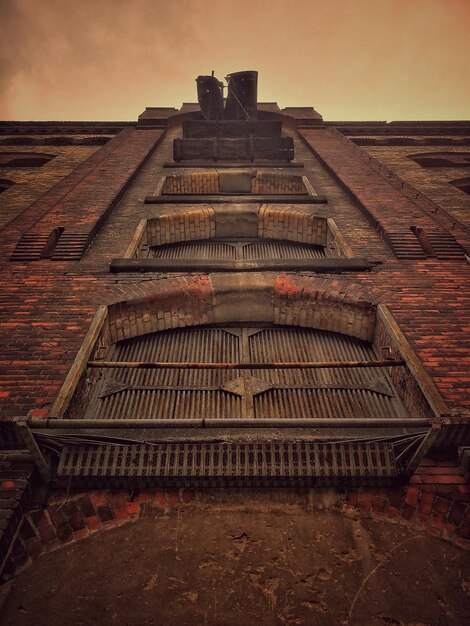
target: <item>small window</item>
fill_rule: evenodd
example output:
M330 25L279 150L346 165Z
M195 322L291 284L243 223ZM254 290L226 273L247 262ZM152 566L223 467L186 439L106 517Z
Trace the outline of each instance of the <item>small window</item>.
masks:
M450 182L451 186L452 185L461 191L469 195L470 195L470 177L459 179Z
M29 152L0 152L0 167L41 167L55 157L52 155Z
M465 167L470 166L470 152L430 152L420 154L410 155L409 158L423 167L429 168L436 167Z
M13 181L6 179L0 179L0 193L1 193L5 191L11 187L14 183Z

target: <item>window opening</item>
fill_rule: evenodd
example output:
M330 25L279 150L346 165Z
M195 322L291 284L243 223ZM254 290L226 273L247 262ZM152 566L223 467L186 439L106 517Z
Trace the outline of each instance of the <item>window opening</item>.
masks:
M344 335L312 329L293 327L265 326L261 327L205 327L174 329L119 342L110 346L105 362L119 363L121 367L98 368L93 374L98 377L85 417L108 419L140 418L144 419L271 418L287 419L304 418L399 418L408 415L383 367L338 367L314 369L302 367L305 362L374 362L380 358L372 344ZM222 363L243 364L241 368L165 367L154 369L141 369L125 365L137 361L176 363ZM280 361L300 364L296 367L274 367Z
M6 179L0 179L0 193L4 192L5 191L15 184L13 181Z
M53 155L24 152L0 152L0 167L40 167L55 157Z
M470 177L466 178L464 178L451 181L450 184L452 185L461 191L469 195L470 195Z
M409 155L409 158L423 167L431 168L432 167L466 167L470 166L470 152L428 152L430 153L425 153L413 155Z

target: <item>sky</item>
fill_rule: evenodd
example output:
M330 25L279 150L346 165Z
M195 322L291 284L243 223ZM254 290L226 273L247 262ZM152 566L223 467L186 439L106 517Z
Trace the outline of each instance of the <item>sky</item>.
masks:
M196 102L196 76L214 71L219 80L234 70L259 70L259 101L277 101L280 106L314 106L326 120L433 120L470 119L470 0L0 0L0 120L135 120L147 106L181 106L182 102Z

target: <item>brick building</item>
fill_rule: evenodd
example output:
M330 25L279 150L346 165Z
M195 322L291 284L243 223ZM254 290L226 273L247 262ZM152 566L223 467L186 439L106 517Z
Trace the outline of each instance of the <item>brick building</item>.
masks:
M280 109L276 103L259 103L256 121L205 122L197 105L186 103L181 109L147 108L135 123L7 122L0 123L1 331L2 505L1 554L5 579L57 547L137 518L148 509L194 506L199 494L212 492L222 508L232 496L277 488L277 498L329 492L334 511L398 523L467 548L470 535L468 460L470 406L469 381L470 122L325 122L313 108Z

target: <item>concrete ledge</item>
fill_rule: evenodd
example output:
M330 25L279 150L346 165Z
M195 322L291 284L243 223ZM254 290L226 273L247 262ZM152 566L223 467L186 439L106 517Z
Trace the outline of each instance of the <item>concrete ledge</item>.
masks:
M235 162L203 161L195 161L183 162L165 162L163 165L164 168L178 168L182 169L197 168L195 169L208 168L224 169L234 168L238 169L242 167L271 168L283 169L286 168L303 168L304 164L301 162L290 162L268 161L243 161Z
M293 194L283 195L279 194L259 195L245 194L247 195L225 195L221 194L215 195L189 195L179 194L173 195L145 196L144 204L193 204L240 203L256 203L260 204L264 203L279 204L326 204L328 199L324 196L312 196L308 194Z
M369 271L373 268L374 264L367 260L362 258L349 259L332 257L319 259L285 259L251 260L189 259L113 259L110 264L110 272L114 273L137 272L189 272L193 271L202 272L251 272L263 270L280 271L309 271L317 273L328 273L357 272Z

